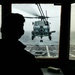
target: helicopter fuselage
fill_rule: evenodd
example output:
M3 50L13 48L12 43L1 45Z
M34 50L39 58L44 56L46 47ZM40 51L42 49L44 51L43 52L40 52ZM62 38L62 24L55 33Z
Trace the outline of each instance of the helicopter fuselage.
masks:
M33 28L32 35L32 41L35 37L36 36L43 38L41 37L45 36L49 36L50 40L51 39L50 35L51 33L50 32L50 28L49 24L43 21L35 21Z

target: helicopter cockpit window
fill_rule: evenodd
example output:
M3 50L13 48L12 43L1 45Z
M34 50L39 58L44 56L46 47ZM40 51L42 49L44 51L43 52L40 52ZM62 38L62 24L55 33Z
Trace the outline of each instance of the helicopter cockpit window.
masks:
M60 20L61 16L60 18L61 14L61 5L56 5L48 3L49 4L45 3L40 3L38 4L34 3L30 4L22 3L24 4L20 3L19 4L17 3L12 3L12 13L19 13L23 15L25 17L26 21L24 25L25 34L19 39L23 44L27 45L27 47L25 49L31 53L37 58L58 58L59 56L59 47L60 31Z
M70 26L71 24L70 29L70 50L69 53L70 51L69 56L70 61L71 60L75 60L75 3L72 3L71 6L71 22Z
M1 19L2 17L1 18L2 14L1 12L2 10L1 11L2 8L0 4L0 40L2 38L1 35Z

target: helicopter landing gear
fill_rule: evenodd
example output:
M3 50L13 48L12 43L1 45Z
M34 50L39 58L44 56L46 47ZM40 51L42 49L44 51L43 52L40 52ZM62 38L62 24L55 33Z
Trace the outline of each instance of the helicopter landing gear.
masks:
M32 35L32 40L36 37Z
M43 42L43 40L40 40L40 42Z
M50 35L49 38L50 41L52 39Z
M34 31L32 31L32 40L35 38Z

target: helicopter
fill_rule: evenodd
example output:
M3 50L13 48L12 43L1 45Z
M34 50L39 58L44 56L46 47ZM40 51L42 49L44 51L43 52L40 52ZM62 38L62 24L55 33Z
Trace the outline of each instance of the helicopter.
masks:
M40 4L36 4L38 8L41 15L42 16L34 17L24 17L27 18L36 18L41 20L33 22L32 21L33 27L33 31L31 32L32 36L31 38L33 41L36 36L37 36L41 38L40 42L43 42L42 38L45 36L49 36L48 37L50 41L52 39L51 34L57 32L55 31L50 31L50 25L48 24L52 24L48 22L48 18L51 18L47 16L47 11L46 13L46 17L44 14Z

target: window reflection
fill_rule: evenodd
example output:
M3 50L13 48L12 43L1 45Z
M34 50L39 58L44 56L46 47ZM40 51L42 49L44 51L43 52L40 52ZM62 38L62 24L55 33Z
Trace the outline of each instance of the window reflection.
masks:
M70 34L70 48L69 59L71 60L75 60L75 3L74 3L72 4L71 5L71 21Z

